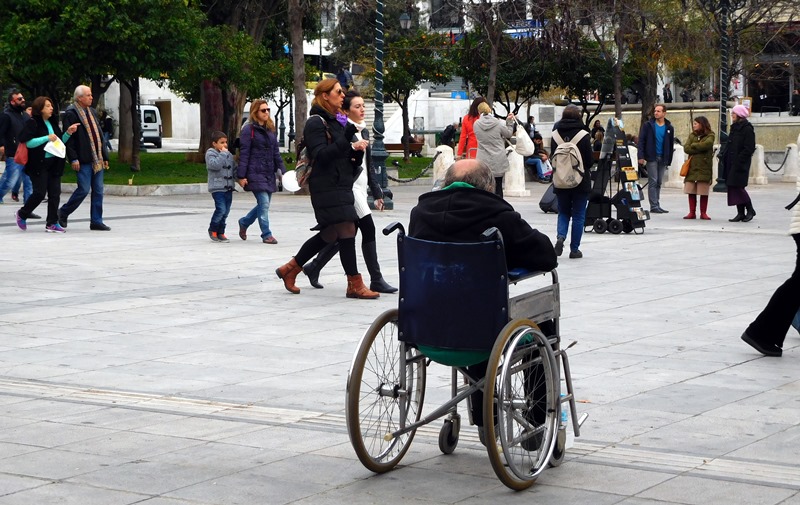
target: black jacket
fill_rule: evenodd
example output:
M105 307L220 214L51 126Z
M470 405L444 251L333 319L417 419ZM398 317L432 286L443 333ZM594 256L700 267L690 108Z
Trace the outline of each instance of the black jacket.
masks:
M27 143L31 139L49 135L49 132L44 122L44 119L39 115L33 115L25 124L19 136L19 142ZM34 177L39 175L44 167L45 153L44 148L46 143L34 148L28 148L28 162L25 166L25 173L30 176ZM59 176L63 175L64 169L64 159L60 158L53 158L55 161L51 167ZM62 132L55 117L51 117L49 121L53 129L53 133L60 138L64 138Z
M23 109L15 108L8 104L0 117L0 140L5 149L5 154L7 158L13 158L16 153L18 142L17 138L30 117Z
M727 142L725 158L726 162L726 185L732 187L746 187L748 183L751 162L752 156L755 151L755 134L752 124L746 120L739 120L731 125L730 135Z
M571 191L588 193L591 188L591 182L590 171L594 162L591 136L588 134L578 142L578 147L581 153L585 172L582 182L574 188L566 189L560 189L554 188L554 192L562 192ZM565 142L570 141L579 131L584 130L588 133L589 129L578 119L568 119L559 120L553 127L553 131L557 131ZM554 138L551 138L551 143L550 152L554 153L558 145Z
M480 235L487 229L494 226L501 231L504 242L508 269L523 268L534 271L549 271L557 267L557 258L552 244L548 237L531 227L511 205L497 195L478 189L466 187L454 187L454 188L426 193L419 197L418 204L410 213L409 236L433 241L472 242L479 240Z
M65 111L63 117L63 127L65 131L71 125L77 123L79 125L76 131L66 143L67 153L67 160L70 162L77 160L82 164L92 163L93 159L91 149L91 144L88 131L81 122L74 105L70 105ZM93 108L87 109L93 114L96 124L100 130L96 133L99 137L97 141L100 145L102 149L102 159L108 162L109 156L102 134L102 124L96 112Z
M345 128L338 122L335 116L321 107L314 105L310 112L311 116L307 119L303 134L308 153L314 164L309 180L309 188L312 204L318 224L323 226L342 222L358 220L354 205L353 184L364 153L351 148L351 140L357 131L357 127L348 123ZM326 128L319 117L312 117L319 114L326 122L331 138L329 143L326 133Z

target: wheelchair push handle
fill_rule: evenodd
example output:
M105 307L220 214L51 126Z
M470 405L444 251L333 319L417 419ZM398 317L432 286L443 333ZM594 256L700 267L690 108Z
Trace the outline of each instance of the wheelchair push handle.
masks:
M401 235L405 235L405 230L403 226L399 221L395 221L386 226L381 232L386 236L387 236L395 231L399 229L401 234Z

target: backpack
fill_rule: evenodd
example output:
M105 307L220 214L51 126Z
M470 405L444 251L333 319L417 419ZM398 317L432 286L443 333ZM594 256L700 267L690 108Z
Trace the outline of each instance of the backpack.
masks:
M455 127L451 124L446 127L441 135L440 140L443 145L450 145L453 141L455 134Z
M314 160L311 159L305 142L305 138L303 136L297 144L297 159L295 167L295 174L297 182L300 187L306 187L308 183L308 179L312 173ZM309 117L319 117L322 121L325 127L325 131L328 143L331 143L331 136L328 124L326 120L321 116L316 114Z
M585 168L583 165L583 159L578 144L583 138L590 133L585 130L580 130L569 142L565 142L557 130L553 131L553 138L556 142L557 146L550 158L551 164L553 168L553 183L555 188L560 189L571 189L577 187L583 180L586 174Z

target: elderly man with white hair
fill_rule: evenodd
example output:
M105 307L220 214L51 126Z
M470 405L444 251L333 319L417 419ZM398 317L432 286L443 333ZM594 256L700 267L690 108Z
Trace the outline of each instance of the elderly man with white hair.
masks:
M79 124L78 128L66 144L67 158L73 170L77 172L78 187L67 202L58 210L58 220L61 227L67 228L69 216L77 209L91 190L90 230L108 231L112 228L103 223L103 202L104 182L103 173L108 167L108 153L103 140L102 124L96 111L91 107L93 99L92 90L88 86L80 85L74 91L74 103L65 110L63 118L63 125Z

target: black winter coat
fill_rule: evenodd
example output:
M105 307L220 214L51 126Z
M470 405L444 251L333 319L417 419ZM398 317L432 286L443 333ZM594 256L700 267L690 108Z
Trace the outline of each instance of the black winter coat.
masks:
M566 189L553 188L555 192L579 192L588 193L591 189L591 180L590 171L594 162L591 136L587 134L578 143L578 147L580 151L584 166L585 175L581 183L574 188ZM554 125L553 131L557 131L565 142L570 141L579 131L584 130L589 132L588 128L579 119L562 119ZM554 153L558 145L553 137L551 140L550 152Z
M480 235L487 229L494 226L500 230L504 241L506 260L509 269L524 268L533 271L549 271L557 267L557 258L552 244L547 236L532 228L511 205L497 195L479 189L467 187L454 187L454 188L426 193L419 197L418 204L410 213L409 236L433 241L472 242L479 240Z
M748 183L751 162L752 156L755 151L755 133L752 125L748 120L741 119L731 125L730 135L726 146L725 161L726 168L725 172L726 185L732 187L746 187Z
M358 129L349 122L345 128L338 122L335 116L320 106L313 105L304 129L303 136L310 158L314 161L312 173L309 178L309 189L316 219L319 225L323 226L350 221L354 222L359 221L354 206L353 183L363 158L363 152L352 150L351 141ZM326 128L320 118L313 115L320 115L327 122L327 130L331 137L329 142L326 133Z
M64 131L71 125L77 123L78 127L76 131L66 143L67 153L67 160L71 162L77 160L82 164L89 164L93 162L93 158L91 149L90 134L81 122L74 105L70 105L64 112L63 119ZM102 129L95 133L100 137L97 140L101 146L102 150L102 159L106 161L110 160L105 142L103 141ZM93 108L89 108L90 113L94 116L96 125L100 128L102 128L102 124L96 112Z
M25 124L18 138L19 142L26 143L32 139L50 135L41 115L33 115ZM28 161L24 169L26 174L32 177L38 176L44 167L45 153L44 149L45 143L35 148L28 148ZM60 158L55 158L51 168L58 176L62 176L64 172L64 159ZM55 116L48 119L55 135L60 138L64 138Z
M7 105L0 117L0 144L4 145L6 158L13 158L16 153L18 142L17 137L30 117L25 111L18 108Z
M248 122L243 127L240 134L240 156L237 171L238 179L247 178L247 184L244 191L274 193L277 189L276 176L283 174L286 170L278 146L277 138L274 133L268 130L262 125Z

